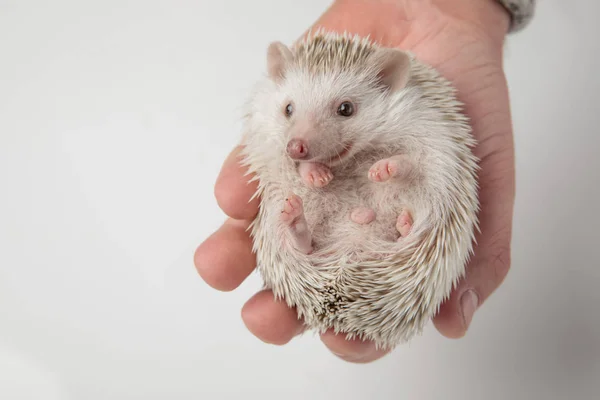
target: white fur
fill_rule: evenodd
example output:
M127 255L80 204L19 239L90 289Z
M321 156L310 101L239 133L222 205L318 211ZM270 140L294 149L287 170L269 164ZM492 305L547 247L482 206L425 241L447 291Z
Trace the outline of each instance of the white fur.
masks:
M452 86L435 71L411 57L410 76L406 87L390 92L378 87L374 59L379 48L363 38L319 32L302 41L293 51L296 57L279 82L266 77L258 83L247 105L244 144L245 163L259 182L260 210L251 228L258 265L266 286L296 310L307 326L321 332L329 328L348 336L374 340L378 347L389 349L419 333L462 275L472 250L478 207L476 175L477 162L470 149L475 143ZM324 188L309 188L300 180L296 165L284 152L293 125L308 120L315 131L313 148L322 156L338 151L341 143L350 140L355 143L350 155L341 164L331 167L334 179ZM278 219L288 193L296 193L302 200L313 239L315 252L307 256L293 249L290 229ZM399 154L407 155L416 167L406 180L377 183L368 180L367 171L376 161ZM396 217L404 207L409 210L414 222L411 234L397 242ZM367 225L358 225L350 220L351 209L365 205L375 210L377 220ZM356 103L356 114L346 119L335 114L335 106L346 98ZM294 102L294 115L288 120L283 111L289 100Z

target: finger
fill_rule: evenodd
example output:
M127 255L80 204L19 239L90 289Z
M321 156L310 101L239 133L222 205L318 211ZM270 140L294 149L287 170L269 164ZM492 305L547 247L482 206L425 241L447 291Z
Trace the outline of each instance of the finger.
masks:
M302 332L304 328L302 323L298 318L295 310L287 306L285 302L275 299L271 290L263 290L252 297L244 306L242 310L242 318L249 331L261 340L269 344L282 345L287 343L296 336Z
M512 157L502 166L497 164L493 165L496 177L488 176L482 177L481 182L480 200L481 204L480 221L481 233L477 235L477 246L475 250L475 255L467 267L465 277L459 283L449 298L440 308L439 312L433 320L435 327L445 336L451 338L459 338L465 335L472 321L474 313L505 279L510 267L510 252L514 195L514 176L511 170Z
M229 217L236 219L252 220L258 211L259 199L255 198L250 201L257 189L257 182L249 182L253 175L246 175L248 169L240 164L242 160L241 155L242 146L237 146L230 154L224 163L219 174L214 190L218 205Z
M252 251L252 240L247 230L249 222L229 219L221 227L199 246L194 255L194 262L200 276L213 288L224 291L230 291L238 287L254 269L256 265L255 257Z
M376 349L375 344L369 341L365 341L358 339L347 340L344 334L336 334L330 330L321 335L321 340L333 354L346 361L356 363L367 363L372 362L381 358L390 352L380 349Z

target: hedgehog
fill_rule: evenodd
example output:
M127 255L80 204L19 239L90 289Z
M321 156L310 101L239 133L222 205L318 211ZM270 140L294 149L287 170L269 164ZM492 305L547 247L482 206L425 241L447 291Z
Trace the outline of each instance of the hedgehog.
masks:
M420 334L464 274L466 264L472 255L479 208L477 175L479 161L472 152L476 142L454 86L432 67L420 61L409 51L385 47L366 37L320 30L309 34L292 46L276 41L268 45L265 76L256 83L245 104L242 138L242 164L257 183L256 197L261 198L259 210L249 228L258 269L265 287L271 289L275 297L295 309L308 330L319 333L331 330L346 337L372 341L380 349L390 350Z

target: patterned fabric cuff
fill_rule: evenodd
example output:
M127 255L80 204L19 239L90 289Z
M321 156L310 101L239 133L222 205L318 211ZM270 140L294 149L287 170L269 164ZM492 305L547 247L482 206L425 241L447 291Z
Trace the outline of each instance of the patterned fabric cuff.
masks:
M498 0L507 10L511 16L511 21L510 32L516 32L521 30L527 26L533 17L536 4L536 0Z

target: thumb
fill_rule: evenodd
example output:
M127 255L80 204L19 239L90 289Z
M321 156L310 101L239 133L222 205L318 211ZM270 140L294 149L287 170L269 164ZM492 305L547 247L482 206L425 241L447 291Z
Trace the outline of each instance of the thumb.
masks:
M460 281L447 300L442 304L438 313L433 319L433 323L440 333L449 338L459 338L465 335L476 311L504 280L510 268L512 223L514 196L514 165L512 148L503 154L496 153L481 163L480 188L480 197L481 211L479 216L480 222L480 233L476 236L477 242L473 257L467 266L465 277Z

